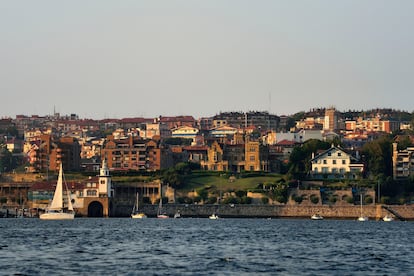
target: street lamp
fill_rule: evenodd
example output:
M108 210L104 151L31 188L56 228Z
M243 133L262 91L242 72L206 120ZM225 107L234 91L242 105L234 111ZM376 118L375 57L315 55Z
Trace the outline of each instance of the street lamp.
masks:
M378 196L377 203L380 203L380 180L378 180L377 185L377 192Z

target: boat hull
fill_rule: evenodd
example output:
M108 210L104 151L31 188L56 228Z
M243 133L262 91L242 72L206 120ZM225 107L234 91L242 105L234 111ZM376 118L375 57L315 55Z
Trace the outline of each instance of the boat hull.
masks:
M357 220L360 221L368 221L369 220L368 217L365 217L361 216L360 218L359 216Z
M311 218L313 220L323 220L323 217L319 215L312 215Z
M143 213L139 213L137 214L133 214L132 213L131 218L136 219L143 219L148 217Z
M39 216L40 219L45 220L73 220L74 218L74 214L72 213L44 213Z
M219 218L217 215L213 214L214 215L210 215L209 218L210 219L215 220Z

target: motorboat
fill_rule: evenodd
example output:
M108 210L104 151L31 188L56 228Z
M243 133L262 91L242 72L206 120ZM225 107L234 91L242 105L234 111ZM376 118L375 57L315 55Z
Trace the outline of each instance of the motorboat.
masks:
M313 214L311 217L312 220L323 220L323 217L321 215L317 214Z
M386 222L394 221L394 217L387 215L385 215L382 220Z
M219 218L216 214L213 213L213 214L209 216L209 219L215 220Z

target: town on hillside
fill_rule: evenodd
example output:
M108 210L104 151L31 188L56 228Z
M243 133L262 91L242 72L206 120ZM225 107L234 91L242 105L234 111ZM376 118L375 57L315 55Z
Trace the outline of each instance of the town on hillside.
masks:
M76 114L62 116L57 113L48 116L26 115L0 119L0 182L18 182L12 175L23 175L19 182L26 182L41 175L49 180L49 175L57 174L61 164L65 172L76 172L96 176L104 163L111 175L144 174L166 171L180 164L190 164L199 171L222 172L234 178L243 173L282 174L288 182L319 183L341 181L364 183L382 183L384 200L390 200L386 196L388 191L391 196L401 191L392 187L398 180L409 184L405 192L410 192L414 177L414 135L413 128L414 114L390 109L340 112L333 107L314 109L289 116L279 116L264 112L223 112L212 117L195 119L191 116L160 116L156 118L132 118L95 120L79 118ZM19 196L7 194L6 188L2 186L0 193L1 205L19 201ZM86 190L87 180L80 189L92 196L98 196L99 190L93 192ZM158 184L153 187L152 195L159 194L162 189ZM164 180L173 187L179 185L171 177ZM18 193L27 192L35 186L31 184ZM37 182L38 189L46 188ZM404 201L411 201L410 194ZM378 200L382 197L377 190ZM33 192L30 199L34 200ZM118 193L123 193L120 187Z

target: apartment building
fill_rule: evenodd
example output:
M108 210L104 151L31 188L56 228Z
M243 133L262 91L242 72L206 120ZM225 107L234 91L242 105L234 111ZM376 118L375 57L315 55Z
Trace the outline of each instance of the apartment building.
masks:
M401 179L405 179L411 176L414 176L414 147L407 147L406 149L402 150L398 150L398 145L397 143L393 143L393 153L392 157L393 165L393 179L396 180Z

